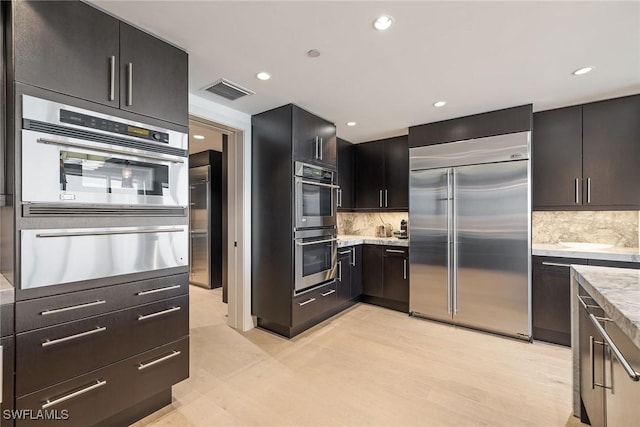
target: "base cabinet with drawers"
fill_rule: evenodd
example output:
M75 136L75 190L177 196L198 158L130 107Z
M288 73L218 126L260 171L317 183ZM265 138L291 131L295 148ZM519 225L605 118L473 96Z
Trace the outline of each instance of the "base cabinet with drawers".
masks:
M363 245L363 292L362 301L404 312L409 312L409 284L408 247L397 246Z

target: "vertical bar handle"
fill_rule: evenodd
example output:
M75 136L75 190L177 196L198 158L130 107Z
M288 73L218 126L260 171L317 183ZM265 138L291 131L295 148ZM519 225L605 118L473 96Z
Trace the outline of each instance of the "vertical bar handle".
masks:
M322 160L323 160L323 139L324 138L320 137L320 146L319 155L320 153L319 159Z
M593 336L589 336L589 349L590 365L591 377L590 375L591 381L591 389L595 389L595 372L594 351L594 338Z
M110 74L109 79L109 96L108 100L110 101L114 101L115 99L115 56L111 56L109 59L109 70Z
M407 260L405 257L403 260L403 279L406 280L407 278Z
M384 192L385 207L388 207L388 189L385 189Z
M591 177L587 178L587 204L590 204L591 202Z
M352 266L356 267L356 256L355 247L353 247L351 248L352 256Z
M338 261L338 281L342 282L342 261Z
M133 65L131 62L127 64L127 98L126 105L128 106L132 106L133 102L133 93L132 89L133 83Z
M451 201L453 214L452 217L452 239L453 251L452 252L453 262L453 314L456 315L458 310L458 297L457 292L458 288L457 283L457 271L458 267L457 250L457 217L455 197L456 179L456 175L455 170L452 170L452 184Z
M451 218L452 214L451 209L451 170L447 170L447 175L446 173L447 181L446 207L447 221L447 308L448 314L452 314L452 280L451 276L452 272L451 259L451 247L452 243L451 234L452 229L451 222Z
M575 181L575 204L579 204L580 203L579 198L579 178L576 178Z
M381 190L383 189L379 190L379 207L383 207L383 190Z

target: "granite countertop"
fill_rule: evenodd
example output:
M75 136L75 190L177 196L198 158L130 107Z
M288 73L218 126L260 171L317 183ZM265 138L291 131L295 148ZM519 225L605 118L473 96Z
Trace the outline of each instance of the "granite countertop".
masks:
M409 239L399 239L395 237L378 237L370 236L348 235L338 235L338 247L343 247L364 244L386 245L390 246L394 246L409 247Z
M574 276L577 281L593 298L602 308L608 317L612 319L629 338L640 348L640 270L632 269L591 266L573 265Z
M556 244L532 244L532 254L535 256L541 256L588 259L613 261L636 262L640 262L640 248L621 248L615 247L599 250L585 250L570 248Z

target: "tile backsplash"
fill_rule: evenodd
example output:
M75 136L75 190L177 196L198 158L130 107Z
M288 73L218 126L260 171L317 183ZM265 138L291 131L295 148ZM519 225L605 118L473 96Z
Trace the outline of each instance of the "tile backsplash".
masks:
M532 217L532 242L542 244L555 244L561 241L581 242L604 243L612 244L617 247L628 247L637 248L639 244L639 234L640 212L636 211L534 211Z
M375 236L376 232L376 227L385 223L391 224L394 230L400 230L400 221L403 219L408 220L408 212L369 212L363 213L339 212L337 215L338 233L345 235L352 235Z

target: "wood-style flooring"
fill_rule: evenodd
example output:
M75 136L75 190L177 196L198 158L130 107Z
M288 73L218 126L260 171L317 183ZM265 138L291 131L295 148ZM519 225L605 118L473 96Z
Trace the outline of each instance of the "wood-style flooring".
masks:
M237 332L226 325L226 305L222 303L220 290L209 291L192 286L190 311L191 377L173 387L173 403L139 422L135 426L403 426L537 426L546 427L583 425L571 415L571 352L568 348L542 343L529 343L410 317L405 314L361 303L291 340L257 329L244 333Z

